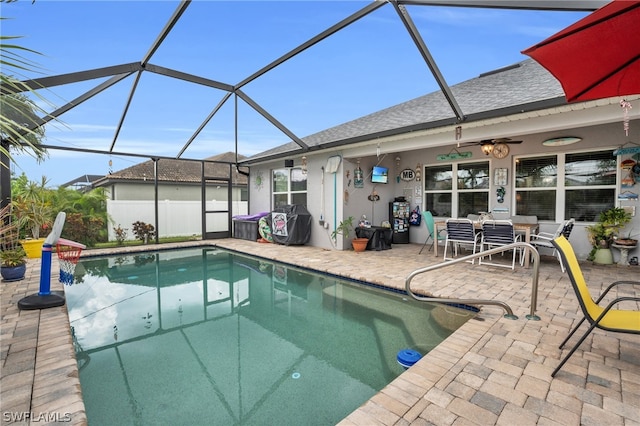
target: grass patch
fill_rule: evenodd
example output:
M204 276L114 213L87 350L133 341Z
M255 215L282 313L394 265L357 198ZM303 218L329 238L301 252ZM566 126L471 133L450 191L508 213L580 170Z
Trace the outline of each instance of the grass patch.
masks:
M104 248L113 248L120 247L139 246L144 245L143 241L139 240L126 240L121 244L116 241L111 241L107 242L99 243L92 247L91 248L99 249ZM159 243L170 243L192 241L196 241L200 240L200 237L194 236L178 236L174 237L163 237L159 238ZM148 245L155 244L155 238L152 242L151 240Z

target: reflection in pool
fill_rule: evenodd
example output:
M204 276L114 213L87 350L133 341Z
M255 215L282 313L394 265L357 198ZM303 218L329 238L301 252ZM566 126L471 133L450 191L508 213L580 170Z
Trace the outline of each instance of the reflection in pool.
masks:
M151 252L138 255L82 259L77 268L75 284L65 289L89 425L118 424L322 424L336 424L404 371L396 361L397 352L408 347L424 355L475 313L470 311L442 305L432 305L409 300L401 294L385 291L323 275L214 248Z

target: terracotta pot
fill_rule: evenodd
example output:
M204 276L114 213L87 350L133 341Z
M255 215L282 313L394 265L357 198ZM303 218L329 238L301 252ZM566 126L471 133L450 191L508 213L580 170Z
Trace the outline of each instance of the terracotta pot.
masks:
M368 244L368 239L366 238L354 238L352 241L352 245L355 251L357 252L361 252L366 250L367 242Z

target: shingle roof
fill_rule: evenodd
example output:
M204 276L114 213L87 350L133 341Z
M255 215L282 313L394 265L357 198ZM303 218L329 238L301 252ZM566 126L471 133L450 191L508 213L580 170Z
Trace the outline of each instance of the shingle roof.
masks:
M63 187L67 187L71 186L76 187L83 184L85 185L89 185L93 183L95 181L103 177L102 175L95 175L85 174L65 183L59 186Z
M564 93L560 84L549 72L533 60L527 59L519 63L480 75L480 76L452 86L451 90L456 101L467 118L467 122L483 118L493 111L495 116L503 115L509 108L530 105L529 109L539 109L537 103L554 100L559 104L564 104ZM301 140L310 147L340 146L383 134L402 133L409 130L427 129L455 123L456 117L442 91L436 91L308 136ZM252 156L250 160L258 159L288 152L299 150L299 145L291 142Z
M202 174L200 162L196 161L167 159L160 159L158 165L158 182L165 182L200 183ZM142 181L147 180L153 183L154 169L154 165L152 159L115 172L104 177L95 183L97 187L113 181ZM229 165L226 163L235 163L236 159L236 155L233 151L206 158L205 161L214 161L219 163L207 163L205 166L206 176L221 177L228 176ZM246 185L248 181L246 176L238 173L234 166L233 171L233 181L235 185ZM238 161L248 158L238 154Z

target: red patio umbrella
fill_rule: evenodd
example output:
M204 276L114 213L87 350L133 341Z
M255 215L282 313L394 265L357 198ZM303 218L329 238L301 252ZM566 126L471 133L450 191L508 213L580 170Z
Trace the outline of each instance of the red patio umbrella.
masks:
M640 94L640 0L615 0L558 33L522 52L537 61L559 80L564 90L568 102L583 101L636 94Z

